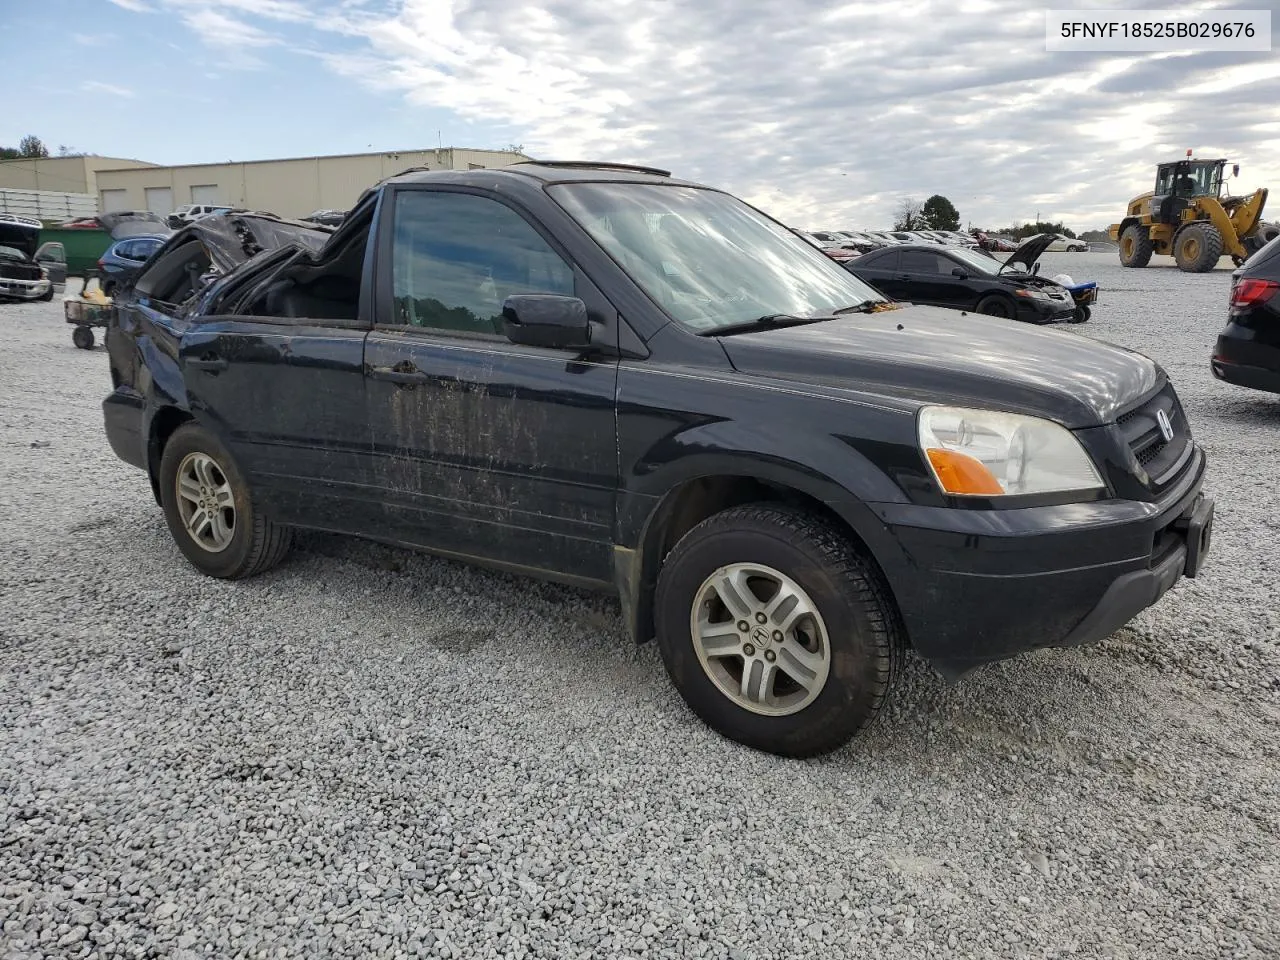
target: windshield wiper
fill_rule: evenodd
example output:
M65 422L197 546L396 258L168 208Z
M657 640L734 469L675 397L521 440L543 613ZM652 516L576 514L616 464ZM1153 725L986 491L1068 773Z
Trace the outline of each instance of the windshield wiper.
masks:
M871 313L881 304L892 302L886 299L879 299L877 300L869 300L853 305L841 308L833 311L833 315L842 315L852 313Z
M802 317L786 314L769 314L749 320L742 321L713 328L699 332L705 336L717 336L763 329L776 329L785 327L803 325L833 319L835 316L825 315L806 317Z

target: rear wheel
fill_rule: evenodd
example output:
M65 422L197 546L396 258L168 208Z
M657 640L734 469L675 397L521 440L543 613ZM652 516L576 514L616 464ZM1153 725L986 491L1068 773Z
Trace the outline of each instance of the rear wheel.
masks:
M1148 233L1146 229L1137 224L1131 224L1122 231L1119 246L1120 260L1123 266L1138 268L1147 266L1153 254L1153 246Z
M1217 264L1223 252L1223 238L1217 228L1208 223L1194 223L1183 228L1174 238L1174 256L1179 268L1185 272L1201 273L1211 271Z
M1250 234L1245 237L1242 242L1246 252L1246 256L1250 256L1266 245L1277 236L1280 236L1280 226L1273 223L1259 223Z
M655 601L657 637L667 671L680 694L699 717L724 736L757 749L792 757L813 756L838 748L873 719L887 699L903 652L897 610L872 568L849 541L813 515L789 507L761 503L732 508L703 521L680 540L662 566Z
M976 313L997 317L1011 319L1015 316L1015 308L1013 304L1008 298L997 295L990 295L980 300L976 308Z
M94 347L95 337L91 328L84 326L76 326L73 330L72 340L75 346L81 349L90 350Z
M291 530L266 520L255 508L247 483L230 454L214 434L193 423L180 427L167 442L161 458L159 484L163 509L170 532L185 557L204 574L225 579L238 579L256 575L280 563L291 544Z

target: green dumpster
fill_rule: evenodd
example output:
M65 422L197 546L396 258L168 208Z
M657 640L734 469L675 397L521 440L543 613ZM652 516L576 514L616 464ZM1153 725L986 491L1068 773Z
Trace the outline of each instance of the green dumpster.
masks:
M66 251L68 275L84 277L90 272L97 270L97 261L113 242L111 236L103 229L94 229L45 227L40 231L39 243L54 242L61 243Z

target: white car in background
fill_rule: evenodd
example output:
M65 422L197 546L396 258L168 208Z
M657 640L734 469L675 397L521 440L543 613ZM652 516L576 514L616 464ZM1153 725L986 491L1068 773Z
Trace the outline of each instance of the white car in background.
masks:
M1084 241L1068 238L1062 235L1055 235L1054 239L1046 249L1051 252L1087 252L1089 248L1088 243Z

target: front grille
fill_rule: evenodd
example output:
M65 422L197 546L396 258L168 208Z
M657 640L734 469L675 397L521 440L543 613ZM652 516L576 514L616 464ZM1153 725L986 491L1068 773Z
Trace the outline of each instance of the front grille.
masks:
M1119 416L1116 422L1126 443L1137 461L1155 484L1162 485L1173 478L1169 475L1180 465L1190 440L1190 429L1172 384L1167 384L1160 392L1138 407ZM1163 411L1174 434L1167 440L1160 427L1159 414Z

